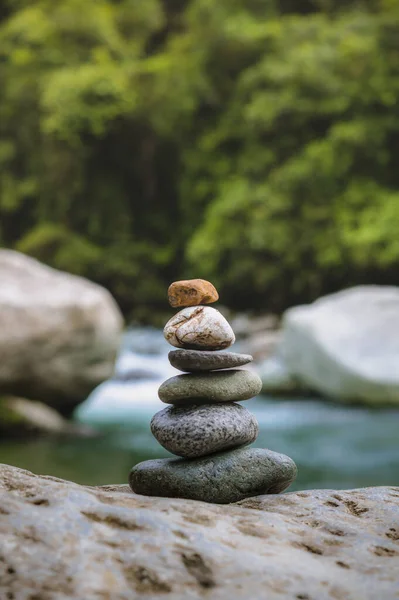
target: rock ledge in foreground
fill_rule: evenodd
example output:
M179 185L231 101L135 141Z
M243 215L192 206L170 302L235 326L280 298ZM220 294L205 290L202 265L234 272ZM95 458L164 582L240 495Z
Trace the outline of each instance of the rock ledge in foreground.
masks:
M340 491L320 490L254 497L235 504L221 506L180 499L153 498L132 494L127 486L86 487L51 477L42 477L4 464L0 469L0 598L31 599L93 599L132 600L143 598L203 599L206 593L214 600L261 598L272 600L298 599L325 600L353 600L398 599L399 523L399 487L383 487Z

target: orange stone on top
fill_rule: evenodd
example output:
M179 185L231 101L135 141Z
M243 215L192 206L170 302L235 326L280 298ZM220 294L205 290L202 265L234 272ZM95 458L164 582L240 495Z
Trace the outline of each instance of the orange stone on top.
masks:
M219 297L217 290L210 282L200 279L194 279L190 280L185 280L174 282L169 286L168 293L169 302L172 307L186 307L212 303L217 301Z

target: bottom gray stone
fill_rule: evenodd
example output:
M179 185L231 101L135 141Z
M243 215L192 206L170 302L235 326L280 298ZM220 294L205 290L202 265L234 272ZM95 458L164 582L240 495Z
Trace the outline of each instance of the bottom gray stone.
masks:
M287 456L265 449L245 447L196 459L161 459L149 460L138 464L130 471L129 484L134 492L140 495L182 498L221 504L232 503L253 496L265 494L276 494L285 490L296 479L297 469L293 460Z

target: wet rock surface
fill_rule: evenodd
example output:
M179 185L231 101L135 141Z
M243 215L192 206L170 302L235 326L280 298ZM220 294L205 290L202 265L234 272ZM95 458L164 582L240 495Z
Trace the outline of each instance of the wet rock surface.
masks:
M213 505L188 500L135 496L126 485L91 488L50 477L42 477L4 464L0 469L0 598L17 600L100 599L125 600L171 598L178 600L211 598L215 600L261 598L272 600L398 600L399 532L399 487L384 487L353 490L308 490L280 495L257 496L228 506Z

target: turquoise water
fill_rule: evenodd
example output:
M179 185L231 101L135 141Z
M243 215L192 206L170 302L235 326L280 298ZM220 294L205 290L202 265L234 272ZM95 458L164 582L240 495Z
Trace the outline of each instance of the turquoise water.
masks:
M347 488L380 485L399 485L398 411L381 411L375 412L362 409L348 409L312 400L274 401L264 397L246 403L247 407L256 414L260 424L260 434L254 446L265 447L288 454L296 461L299 471L297 480L291 489L317 488ZM11 464L42 474L52 475L91 485L126 482L130 468L142 460L170 455L158 445L149 432L149 415L141 414L135 423L115 424L94 438L45 438L19 442L0 443L0 462Z
M157 389L161 381L176 372L169 364L166 356L168 348L159 332L151 330L137 330L127 336L117 364L117 379L103 384L77 411L76 418L95 427L99 435L86 438L46 438L0 443L0 462L11 464L42 474L47 474L91 485L126 482L130 468L138 462L151 458L170 456L152 437L149 430L150 417L157 411L165 407L157 398ZM313 399L276 399L265 397L259 397L244 404L257 416L261 432L254 446L265 447L288 454L297 462L299 472L297 480L291 489L318 488L333 488L337 489L381 485L399 485L399 410L372 410L360 407L349 407Z

